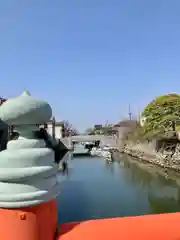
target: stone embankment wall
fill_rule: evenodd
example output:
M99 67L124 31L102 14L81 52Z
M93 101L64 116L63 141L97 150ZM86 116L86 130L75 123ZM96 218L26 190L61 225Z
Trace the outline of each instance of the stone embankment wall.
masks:
M156 151L156 149L154 143L138 143L128 142L125 144L120 144L119 146L119 150L121 153L125 153L129 155L137 158L142 161L146 161L149 163L158 165L164 168L168 168L173 169L179 172L180 170L180 143L177 143L174 149L174 151L167 149L162 150L164 151Z

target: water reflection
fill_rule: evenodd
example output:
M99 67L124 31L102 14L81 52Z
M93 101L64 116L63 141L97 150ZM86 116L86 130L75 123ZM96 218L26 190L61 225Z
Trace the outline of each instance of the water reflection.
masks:
M170 178L171 177L167 178L164 176L159 174L158 171L155 166L148 166L144 164L141 165L138 161L126 156L124 159L123 157L119 163L119 166L121 169L124 168L124 171L119 170L121 171L120 172L127 181L129 181L134 184L139 185L142 187L149 188L152 186L153 187L170 186L174 188L174 187L178 187L176 181Z
M114 170L115 166L113 163L106 160L104 160L105 162L105 166L108 171L113 175L114 174Z
M179 189L176 194L168 197L158 197L154 196L151 194L148 195L149 204L150 204L152 214L153 213L162 213L175 212L179 212L180 210L180 200Z
M60 218L61 222L74 221L78 221L97 218L102 218L126 216L131 216L155 213L175 212L180 210L180 189L175 180L167 179L163 176L158 174L156 167L146 167L135 160L126 156L122 156L120 161L109 164L101 158L92 158L88 157L82 158L74 158L73 161L69 161L69 165L68 176L60 176L61 186L62 190L59 199Z
M133 184L137 185L139 187L144 188L147 192L147 194L149 205L151 209L151 213L159 213L176 212L180 211L180 188L177 184L175 180L171 179L167 179L166 177L159 174L158 173L155 166L151 167L151 172L147 171L150 170L144 165L143 164L143 169L137 161L132 161L132 158L127 157L120 163L120 167L122 167L122 163L123 161L123 166L124 168L128 168L130 170L130 174L128 174L125 171L123 177L128 181L129 181Z

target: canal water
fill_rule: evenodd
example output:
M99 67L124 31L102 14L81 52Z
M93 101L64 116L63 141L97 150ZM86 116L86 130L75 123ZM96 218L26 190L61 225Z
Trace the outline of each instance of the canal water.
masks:
M142 167L137 161L126 156L123 156L119 161L111 164L107 163L103 158L93 157L82 157L74 158L68 162L69 169L67 174L63 175L59 175L59 181L61 181L61 192L58 199L59 207L59 223L88 220L91 219L110 218L114 217L133 216L148 214L153 214L180 211L180 188L176 180L172 180L158 174L155 167L148 169L146 167Z

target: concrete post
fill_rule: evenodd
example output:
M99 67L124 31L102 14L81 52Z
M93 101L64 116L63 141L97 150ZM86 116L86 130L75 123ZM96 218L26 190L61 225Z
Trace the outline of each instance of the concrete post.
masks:
M59 193L59 185L56 176L58 171L55 163L54 162L54 152L45 147L45 142L41 139L36 139L34 132L39 130L37 126L42 124L50 119L52 114L52 110L48 103L35 99L26 91L22 96L6 101L0 108L0 118L9 125L13 125L15 130L19 133L18 139L9 141L6 150L0 152L0 239L5 240L54 240L57 233L57 227L58 215L56 197Z

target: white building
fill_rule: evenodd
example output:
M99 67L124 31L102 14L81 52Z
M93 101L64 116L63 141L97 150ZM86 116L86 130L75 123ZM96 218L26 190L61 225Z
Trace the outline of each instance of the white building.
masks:
M54 125L53 120L50 121L46 123L47 131L51 136L56 138L57 139L61 139L63 136L63 131L62 122L55 122L55 123Z

